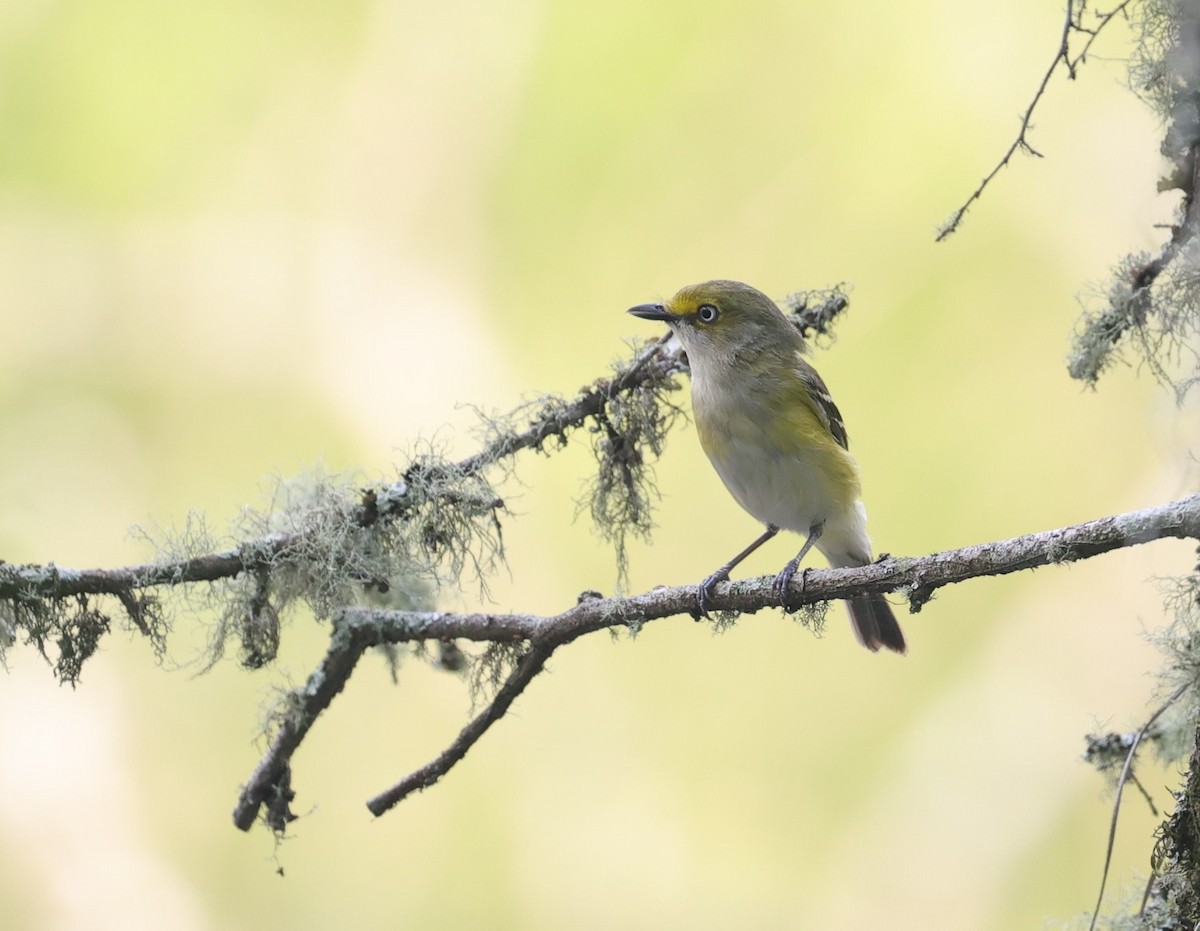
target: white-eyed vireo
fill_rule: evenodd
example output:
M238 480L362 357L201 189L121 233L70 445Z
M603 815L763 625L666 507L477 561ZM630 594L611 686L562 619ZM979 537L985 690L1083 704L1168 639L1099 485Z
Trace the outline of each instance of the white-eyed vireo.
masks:
M814 545L834 567L860 567L872 561L857 464L849 452L844 422L821 377L802 357L807 350L803 337L768 296L744 283L717 280L683 288L665 304L644 304L629 309L634 316L666 322L678 337L690 362L694 419L702 447L728 490L744 509L767 526L762 535L705 580L699 588L699 608L704 614L714 586L727 578L734 567L782 529L807 535L802 549L778 575L774 586L782 598L806 552ZM873 652L883 646L903 654L906 640L885 597L872 593L847 599L850 615L859 641Z

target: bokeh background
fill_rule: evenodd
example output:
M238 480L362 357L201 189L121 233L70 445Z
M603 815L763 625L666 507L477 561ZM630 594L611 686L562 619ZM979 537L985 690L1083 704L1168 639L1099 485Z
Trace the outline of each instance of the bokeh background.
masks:
M774 295L850 281L852 310L816 360L846 415L879 550L918 555L1163 502L1190 490L1194 424L1146 374L1118 368L1092 393L1066 378L1064 360L1078 302L1126 250L1153 247L1172 205L1155 194L1159 126L1123 86L1125 38L1115 26L1077 82L1056 81L1037 114L1034 141L1046 159L1018 158L950 241L935 245L933 232L1003 152L1059 38L1058 4L919 1L901 4L466 2L233 3L228 0L6 0L0 10L0 558L75 566L118 565L151 557L131 526L181 527L192 509L220 529L279 476L314 466L384 476L419 436L464 454L473 449L471 403L502 411L539 392L573 393L654 328L622 311L711 276L742 278ZM257 761L260 720L280 688L302 681L322 650L324 631L298 620L276 666L250 675L228 662L197 676L208 618L184 614L164 666L134 634L114 633L74 691L58 687L31 649L12 649L0 687L0 908L6 928L1035 928L1089 909L1098 887L1111 804L1104 781L1080 761L1085 731L1136 726L1153 705L1157 656L1144 637L1163 623L1158 578L1185 573L1195 561L1187 544L1160 543L1061 568L957 586L908 619L909 657L874 656L856 647L839 605L821 639L772 612L747 618L721 637L685 618L653 624L635 640L598 635L571 646L446 781L375 822L362 802L438 751L466 719L464 683L412 662L393 687L383 661L365 664L295 758L300 820L287 844L231 827L235 791ZM613 591L614 558L574 509L589 459L581 442L561 456L525 459L510 494L509 570L490 581L495 609L557 612L585 588ZM686 425L672 436L657 472L663 494L653 541L633 547L631 588L698 580L759 531L724 493ZM1119 829L1113 896L1140 894L1156 818L1131 794ZM747 573L774 572L793 552L779 542L748 563ZM1162 803L1176 773L1148 768L1144 781ZM443 607L481 605L470 579Z

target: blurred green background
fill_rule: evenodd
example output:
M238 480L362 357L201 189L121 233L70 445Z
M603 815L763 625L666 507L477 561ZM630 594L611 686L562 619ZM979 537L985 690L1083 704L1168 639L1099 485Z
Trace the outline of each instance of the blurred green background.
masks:
M1146 375L1119 368L1093 394L1067 379L1063 362L1080 295L1128 249L1153 247L1170 205L1154 195L1159 127L1124 88L1120 63L1095 61L1076 82L1057 81L1037 115L1034 143L1048 158L1017 160L949 242L935 246L933 232L1003 152L1058 39L1058 4L924 1L902 4L462 2L288 3L9 0L0 7L0 502L0 558L74 566L119 565L152 555L127 532L135 524L181 527L192 508L221 528L246 504L261 504L266 476L323 466L383 475L418 435L470 452L471 403L502 411L539 392L571 393L654 329L622 312L698 279L737 277L773 294L852 281L852 310L816 360L846 416L879 551L921 555L1162 502L1187 492L1193 428ZM115 633L74 692L59 688L30 649L13 650L0 685L0 899L6 928L1035 928L1089 909L1098 885L1111 807L1104 781L1079 761L1088 729L1136 726L1151 706L1156 658L1143 636L1162 622L1156 577L1184 574L1194 561L1187 544L1160 543L1072 566L959 585L907 620L909 657L874 656L856 646L838 605L821 640L772 612L744 619L723 637L683 618L654 624L635 641L598 635L571 646L444 783L373 822L362 802L440 750L469 709L462 681L409 663L393 688L382 661L365 664L295 758L299 821L285 846L230 824L235 792L257 761L260 719L279 688L302 681L322 650L324 631L297 622L277 666L251 675L226 664L196 678L204 618L184 614L165 669L135 635ZM523 460L507 532L511 570L491 582L495 609L557 612L585 588L613 590L614 559L573 510L589 461L581 444L561 455ZM633 547L632 588L697 581L759 531L720 488L687 425L673 436L657 471L663 493L653 544ZM1114 869L1114 897L1140 894L1156 821L1140 798L1127 796ZM745 572L772 573L792 554L796 540L766 547ZM1144 780L1162 803L1176 774L1148 769ZM480 604L470 583L441 599L446 609ZM1110 60L1126 53L1116 27L1096 48Z

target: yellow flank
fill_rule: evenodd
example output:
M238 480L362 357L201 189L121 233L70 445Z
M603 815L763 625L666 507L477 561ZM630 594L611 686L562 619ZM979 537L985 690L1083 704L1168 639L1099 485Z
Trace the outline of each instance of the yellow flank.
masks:
M772 400L776 408L775 415L764 423L772 443L782 450L794 449L797 455L806 450L822 459L822 473L833 497L841 507L849 506L861 496L858 466L849 452L836 442L825 423L819 416L812 398L799 382L791 382L786 387L781 386Z

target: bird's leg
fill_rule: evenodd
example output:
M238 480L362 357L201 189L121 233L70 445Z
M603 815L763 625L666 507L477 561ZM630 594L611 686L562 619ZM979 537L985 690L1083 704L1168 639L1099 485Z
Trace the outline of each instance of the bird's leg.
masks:
M749 545L712 574L699 586L698 595L698 605L700 616L708 617L708 601L716 584L728 579L732 570L762 545L772 538L779 532L779 527L768 524L766 530Z
M809 534L799 553L786 565L776 578L772 587L773 594L786 604L786 596L792 581L803 558L819 538L823 530L825 522L821 521L810 527Z

